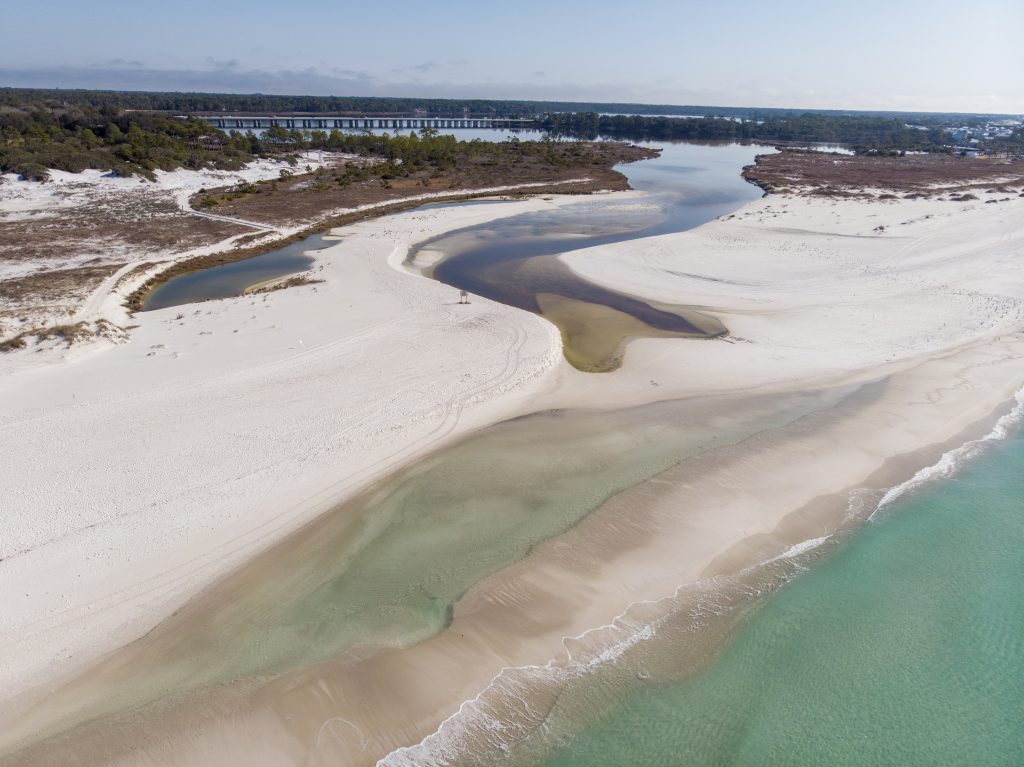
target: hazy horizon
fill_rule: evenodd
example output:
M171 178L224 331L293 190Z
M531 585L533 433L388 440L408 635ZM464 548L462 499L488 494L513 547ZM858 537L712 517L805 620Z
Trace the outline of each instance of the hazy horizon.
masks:
M1024 28L1024 7L1012 0L995 0L986 6L984 21L965 15L959 2L910 0L896 7L878 0L829 6L827 13L806 0L785 0L771 5L749 1L731 4L726 12L702 5L654 1L626 13L619 4L566 2L555 8L530 0L499 8L456 0L441 8L403 1L389 4L386 17L375 8L308 5L300 12L263 0L228 7L185 0L171 7L152 8L117 0L101 10L64 0L56 0L44 19L29 5L4 9L9 30L16 30L0 53L0 86L312 95L508 99L810 109L1021 114L1024 110L1024 51L1017 41Z

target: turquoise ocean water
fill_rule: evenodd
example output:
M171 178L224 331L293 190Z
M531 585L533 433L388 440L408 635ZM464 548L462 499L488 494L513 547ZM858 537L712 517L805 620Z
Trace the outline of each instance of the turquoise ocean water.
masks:
M612 704L595 723L564 739L543 762L551 767L626 765L1024 765L1024 439L1018 431L1008 439L990 442L951 476L924 484L880 509L866 525L759 605L717 658L696 676L680 669L675 681L650 682Z

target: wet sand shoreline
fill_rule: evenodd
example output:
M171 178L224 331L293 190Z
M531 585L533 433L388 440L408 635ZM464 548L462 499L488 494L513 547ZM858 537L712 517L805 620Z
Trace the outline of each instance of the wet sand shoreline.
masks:
M772 428L732 447L713 447L657 477L616 495L567 533L543 542L524 559L483 581L459 600L451 623L437 635L404 649L352 648L335 659L273 677L253 688L246 683L217 688L169 709L162 703L152 715L139 712L124 722L128 734L119 750L106 723L92 736L88 727L74 739L91 743L113 763L133 764L139 758L140 734L159 722L176 754L182 749L194 759L227 759L247 741L277 730L269 742L297 744L291 760L308 751L313 725L335 717L347 723L320 752L325 765L343 754L352 759L355 732L368 765L400 746L418 730L424 738L448 716L435 700L476 697L469 693L487 682L486 669L522 663L528 656L539 662L560 647L555 668L601 655L618 633L585 628L603 609L624 616L639 609L647 618L625 622L637 627L659 614L648 602L670 599L686 586L722 578L733 579L808 539L831 535L858 523L848 512L850 489L868 487L876 498L891 484L904 480L951 447L984 432L1007 409L1004 402L943 441L888 460L863 480L814 498L783 513L771 529L748 533L713 556L684 555L677 547L694 525L677 511L702 496L709 509L727 502L731 492L718 490L719 502L691 488L688 502L678 499L679 488L696 483L705 489L738 472L747 474L767 454L799 441L827 444L842 425L890 416L893 384L880 382L848 388L835 403L797 420L776 435ZM617 577L605 576L599 581L618 585L601 600L581 597L592 590L598 569L633 559ZM308 532L278 545L285 549L317 537L316 524ZM642 590L621 592L630 571L641 576ZM652 580L650 561L679 562ZM146 658L162 643L157 633L139 646ZM153 742L142 751L158 760L165 747ZM187 627L208 620L185 612L179 618ZM608 599L616 591L627 600L611 608ZM221 723L211 725L206 721L210 711L220 711ZM727 538L734 536L735 521L721 529ZM418 679L415 695L403 680ZM589 617L567 619L582 607ZM100 672L100 686L109 683L109 672ZM268 553L265 567L280 567ZM823 426L805 425L806 418L823 422ZM46 762L46 744L36 756ZM780 462L776 458L770 471L777 474ZM576 635L587 637L582 641L561 638ZM431 692L420 686L429 677ZM534 693L544 698L544 683ZM537 648L524 657L522 647ZM469 675L456 689L452 682ZM229 593L247 589L229 585ZM684 525L672 532L664 525Z

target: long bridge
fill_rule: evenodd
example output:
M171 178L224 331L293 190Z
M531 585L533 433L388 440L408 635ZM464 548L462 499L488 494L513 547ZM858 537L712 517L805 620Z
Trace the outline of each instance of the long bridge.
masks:
M529 118L504 118L480 116L415 116L393 115L326 115L292 114L274 115L244 114L197 114L191 115L209 123L215 127L226 130L265 129L276 125L288 129L313 130L348 129L413 129L432 128L437 129L498 128L531 129L537 126L536 120Z

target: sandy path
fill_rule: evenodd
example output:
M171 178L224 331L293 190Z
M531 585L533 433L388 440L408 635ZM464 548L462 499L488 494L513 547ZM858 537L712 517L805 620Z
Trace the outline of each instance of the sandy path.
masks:
M191 197L195 192L192 190L185 190L175 195L175 200L179 208L184 212L188 214L213 220L224 221L271 232L277 232L278 228L274 226L234 217L218 215L194 209L189 203Z

